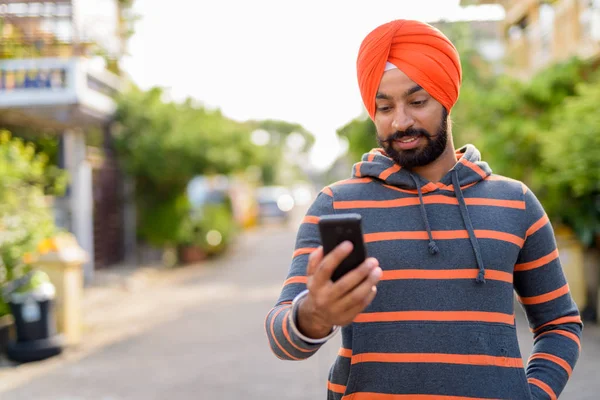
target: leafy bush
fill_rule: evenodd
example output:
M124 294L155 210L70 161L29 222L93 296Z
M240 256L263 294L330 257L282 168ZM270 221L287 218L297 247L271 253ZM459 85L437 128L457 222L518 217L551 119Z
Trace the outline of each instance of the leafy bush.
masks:
M237 227L232 212L231 205L227 202L215 204L208 204L203 207L202 215L194 221L191 245L198 246L205 254L212 255L223 252L229 245L233 239Z
M24 256L29 252L33 252L40 241L54 234L56 230L52 211L46 200L45 189L48 185L47 166L47 159L44 154L36 154L34 147L20 139L14 138L6 131L0 131L0 285L23 276L27 271L28 267L23 260ZM0 299L0 315L6 314L8 310L6 304ZM54 186L52 190L58 189Z

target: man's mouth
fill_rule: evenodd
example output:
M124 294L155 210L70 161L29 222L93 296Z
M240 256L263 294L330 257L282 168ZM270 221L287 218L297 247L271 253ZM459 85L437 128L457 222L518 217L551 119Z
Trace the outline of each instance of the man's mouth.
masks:
M405 137L403 138L398 140L399 142L404 143L409 143L414 141L418 139L420 137L417 135L413 136Z
M415 148L420 144L422 135L419 134L415 135L404 136L399 139L392 140L393 144L395 144L395 146L401 150L410 150Z

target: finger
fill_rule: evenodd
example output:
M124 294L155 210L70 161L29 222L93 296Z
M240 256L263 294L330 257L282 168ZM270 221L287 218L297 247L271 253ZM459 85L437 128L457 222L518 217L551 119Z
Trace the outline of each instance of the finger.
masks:
M368 292L363 299L363 300L352 305L348 308L344 310L339 312L340 320L336 321L336 325L345 325L354 321L354 319L368 307L372 302L375 298L377 294L377 287L373 285L369 289L368 287Z
M342 297L359 285L375 268L379 267L379 263L377 259L371 257L366 259L363 263L353 270L344 275L344 276L334 283L332 290L332 298L338 299Z
M372 286L369 293L364 302L365 303L360 303L346 311L342 314L348 319L339 322L346 324L353 322L356 317L366 309L372 302L375 298L377 294L377 286Z
M382 273L381 269L377 267L373 269L363 281L351 291L340 298L337 307L340 312L344 313L349 310L361 305L365 306L369 304L369 298L373 289L379 281Z
M330 283L330 280L333 272L346 257L352 252L353 244L349 241L344 241L324 257L314 275L315 284L322 285Z
M319 264L322 260L323 256L323 253L322 246L319 246L318 248L311 253L310 254L308 259L307 272L307 276L315 275L314 274L317 269Z

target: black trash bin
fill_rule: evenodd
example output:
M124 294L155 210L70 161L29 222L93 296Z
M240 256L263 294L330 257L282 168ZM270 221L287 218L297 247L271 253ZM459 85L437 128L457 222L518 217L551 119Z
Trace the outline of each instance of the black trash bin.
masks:
M28 291L21 292L17 290L27 284L33 275L30 274L20 281L18 286L13 288L9 293L5 293L15 322L16 340L8 343L6 353L9 359L19 362L28 362L42 360L60 354L64 343L62 336L57 334L54 307L55 287L49 282L45 282Z

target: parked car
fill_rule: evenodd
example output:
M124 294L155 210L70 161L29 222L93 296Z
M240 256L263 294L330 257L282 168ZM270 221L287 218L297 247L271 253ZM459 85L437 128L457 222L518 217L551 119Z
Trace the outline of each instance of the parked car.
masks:
M265 186L257 189L257 193L256 195L259 207L259 219L261 222L265 222L269 220L278 220L284 222L288 222L290 217L291 211L294 209L295 203L294 199L290 190L283 186Z

